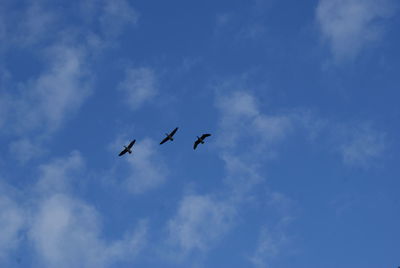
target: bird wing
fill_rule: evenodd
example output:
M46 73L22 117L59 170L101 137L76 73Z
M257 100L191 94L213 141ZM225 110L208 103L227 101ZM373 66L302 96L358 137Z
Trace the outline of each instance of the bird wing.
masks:
M178 128L177 126L170 134L170 136L172 136L177 132Z
M164 143L170 139L167 137L163 139L160 143L160 145Z
M201 139L205 139L207 137L211 136L211 134L203 134L201 137Z
M195 150L200 142L199 140L196 140L194 144L194 150Z
M122 150L119 154L119 156L121 156L125 154L125 153L129 150L126 149Z
M136 140L133 140L128 146L129 149L131 149L134 144L135 144Z

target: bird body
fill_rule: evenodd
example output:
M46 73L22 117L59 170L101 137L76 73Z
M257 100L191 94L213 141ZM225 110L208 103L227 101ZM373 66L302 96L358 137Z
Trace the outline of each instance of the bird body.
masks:
M132 148L136 141L137 140L133 140L128 146L122 146L124 147L124 151L123 149L119 154L119 156L121 156L128 152L130 155L132 152L131 148Z
M204 139L212 135L210 134L204 134L200 137L197 136L197 139L194 144L194 151L200 143L203 144L204 144Z
M173 137L176 132L177 132L178 128L177 126L172 132L168 134L169 133L164 134L167 136L160 142L160 145L170 140L171 141L175 140L173 138Z

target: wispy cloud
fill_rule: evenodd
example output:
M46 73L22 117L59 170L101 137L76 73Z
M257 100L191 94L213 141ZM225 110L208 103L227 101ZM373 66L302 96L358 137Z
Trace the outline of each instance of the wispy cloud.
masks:
M91 70L90 66L98 55L105 52L107 48L115 42L128 25L135 25L138 19L138 13L128 1L120 0L111 2L102 0L86 0L74 2L63 10L47 1L34 1L18 9L8 3L0 7L1 18L0 23L1 55L17 48L21 49L29 55L43 64L24 81L15 81L13 74L8 72L5 66L1 66L1 81L3 85L3 73L7 74L7 84L0 92L0 125L4 126L2 133L22 135L30 140L30 149L37 148L39 152L41 146L70 119L75 115L93 92L93 82L96 78L96 74ZM77 16L72 19L64 17L69 12L74 12ZM15 156L25 161L37 155L31 154L32 157ZM14 145L19 141L13 141Z
M100 24L105 35L113 37L120 35L125 26L134 26L137 22L139 18L138 12L130 5L128 1L124 0L117 0L115 1L104 1L103 6L103 11L100 17Z
M239 143L246 137L253 137L250 143L254 142L258 144L272 142L271 137L266 138L261 132L265 130L266 126L258 123L257 120L263 120L265 115L259 111L255 98L250 94L243 91L228 92L219 90L215 103L219 113L217 140L217 145L220 149L220 156L223 161L225 170L224 187L215 192L206 194L188 194L184 195L178 206L176 214L167 223L168 240L172 253L179 258L187 258L197 253L204 254L210 249L216 246L224 237L238 222L238 216L241 212L241 205L247 200L256 184L260 183L264 179L258 168L258 150L250 150L246 152L239 152L234 145Z
M40 202L38 212L34 216L32 226L29 233L29 236L33 243L39 258L46 267L108 267L110 264L120 260L131 259L139 252L146 234L146 225L143 223L139 225L137 230L127 236L122 240L109 243L101 238L101 229L99 216L96 210L92 207L77 199L61 194L56 194Z
M32 1L28 3L22 9L13 9L12 5L6 1L3 1L0 11L1 16L0 23L0 39L2 42L1 48L6 49L11 48L14 46L24 47L34 45L50 36L49 33L53 31L57 24L58 20L56 12L45 7L41 1Z
M246 42L248 43L253 41L262 42L265 37L268 33L268 27L265 19L268 13L271 9L271 4L273 1L258 0L256 1L248 1L243 9L239 11L232 11L218 14L216 17L216 23L214 31L214 35L219 38L229 38L229 44L241 42Z
M120 164L116 166L116 170L112 171L110 175L111 180L106 183L118 184L128 191L134 194L141 194L155 189L163 184L166 180L169 174L169 170L162 156L157 153L156 147L158 144L153 140L148 137L136 142L132 150L132 155L126 155ZM131 140L125 136L127 135L119 135L107 148L114 153L121 151L121 147L124 143L128 144ZM117 182L116 178L119 178Z
M20 131L24 131L43 127L45 131L53 131L59 128L62 123L79 109L83 102L91 94L90 79L88 71L84 68L85 62L85 52L77 48L62 46L56 46L51 48L46 56L51 60L50 68L38 77L27 84L18 99L13 100L16 108L15 128Z
M241 90L234 91L222 89L217 91L215 104L219 113L218 136L217 144L225 171L223 187L212 193L204 194L188 194L183 197L179 205L175 216L168 221L167 228L169 233L168 240L174 252L180 257L188 257L195 253L205 253L219 242L240 222L239 218L245 204L253 204L259 202L254 192L256 185L262 185L266 182L265 174L260 167L264 162L263 151L255 148L271 148L282 141L291 130L291 119L283 115L269 115L262 112L258 106L257 100L251 93ZM270 196L268 206L281 209L288 199L282 194L267 192ZM254 149L243 151L234 145L241 144L246 138L246 146L254 145ZM283 219L277 223L288 222L287 218L291 218L288 212L278 216ZM254 260L260 259L259 255L265 252L265 246L261 245Z
M165 182L168 172L167 166L166 165L161 157L157 156L155 148L156 144L153 140L146 138L135 144L134 153L140 155L140 157L127 157L125 162L128 162L129 166L127 174L128 174L124 179L124 184L128 190L135 194L143 193L156 188Z
M205 251L213 246L215 242L219 240L222 236L228 232L233 223L233 217L235 213L235 209L230 204L223 201L219 201L207 195L186 195L179 205L178 213L168 222L169 242L178 249L179 254L184 255L191 253L191 251L196 250Z
M21 16L25 18L16 24L19 28L15 36L15 41L24 46L34 45L44 40L49 38L49 33L54 33L55 30L60 22L59 15L56 11L44 5L39 1L32 1L22 13Z
M149 68L145 68L130 68L126 70L125 79L119 84L119 89L123 91L125 95L125 100L128 105L134 110L139 109L145 102L149 101L156 96L158 92L157 85L157 81L156 76L153 70Z
M390 0L384 0L380 1L372 0L320 0L316 12L316 16L322 35L329 43L336 59L340 60L353 58L366 46L371 42L379 40L384 32L384 24L386 19L390 18L393 13L394 2Z
M371 125L367 125L363 125L348 127L342 127L338 129L339 139L338 141L339 145L339 152L341 153L343 161L346 165L365 167L374 166L374 162L382 156L387 146L387 141L385 133L374 129Z
M67 157L57 159L53 159L50 163L43 164L39 166L40 177L35 186L41 195L44 195L56 193L63 193L70 192L72 185L77 181L73 179L75 179L81 175L84 170L85 165L84 160L79 152L75 151L70 153Z
M67 157L54 160L40 166L38 181L24 190L24 200L30 200L27 204L12 197L10 188L0 184L0 192L3 193L0 198L0 219L3 227L0 231L0 258L8 258L10 250L15 250L21 245L18 241L23 240L33 247L34 251L32 255L35 261L39 262L43 267L107 267L120 261L131 262L146 244L147 230L147 221L139 220L137 226L125 233L121 239L110 240L103 238L102 225L102 215L92 206L84 200L74 195L74 184L86 177L84 161L79 152L74 152Z
M23 164L35 157L44 153L45 151L44 149L30 140L26 138L22 138L22 139L17 140L10 143L9 147L10 155L14 155L14 156L19 162Z
M16 249L19 245L21 239L20 234L25 224L26 216L25 212L22 206L10 195L11 189L0 183L0 221L1 225L0 232L0 261L7 258L11 251Z
M102 238L101 216L95 208L81 199L73 195L73 185L77 182L77 178L85 177L84 168L84 161L79 152L73 152L69 157L57 159L40 167L40 177L34 189L33 196L34 204L30 209L32 221L28 227L28 238L32 241L39 260L47 267L69 267L74 266L97 267L107 267L113 263L124 260L132 260L144 245L147 231L147 225L145 221L140 222L134 231L126 233L123 239L112 241L108 241Z
M260 268L270 267L269 262L275 258L280 254L285 243L287 239L283 232L272 232L267 228L264 227L261 231L257 247L254 253L250 258L250 262L251 261L255 267Z
M292 125L291 118L286 115L273 115L263 114L260 110L255 97L251 94L245 91L238 90L237 91L221 94L217 99L216 105L221 113L218 144L224 148L234 146L244 138L248 139L251 138L255 141L257 141L257 148L265 148L265 146L278 142L290 132Z
M15 10L12 5L6 4L0 8L0 14L2 14L0 22L0 35L6 42L2 45L9 48L15 46L24 47L35 46L39 44L46 45L59 42L58 40L63 39L71 40L78 37L81 40L75 40L81 44L89 40L86 39L96 36L103 47L109 45L119 37L124 30L135 25L139 18L139 13L127 0L118 0L110 2L105 0L83 0L76 2L72 2L64 9L48 1L31 1L21 8ZM76 16L72 19L67 17L69 7Z

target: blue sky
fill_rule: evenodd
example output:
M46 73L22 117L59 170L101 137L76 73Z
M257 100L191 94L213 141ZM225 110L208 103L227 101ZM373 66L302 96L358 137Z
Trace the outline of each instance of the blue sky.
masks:
M284 1L270 0L172 1L84 0L80 1L20 0L1 0L0 8L0 263L2 267L271 267L342 267L396 267L400 265L399 141L399 119L400 19L396 0L344 0ZM132 138L137 140L132 154L119 158L118 153ZM192 147L197 135L213 133L195 152ZM175 127L179 127L175 140L160 146L159 142Z

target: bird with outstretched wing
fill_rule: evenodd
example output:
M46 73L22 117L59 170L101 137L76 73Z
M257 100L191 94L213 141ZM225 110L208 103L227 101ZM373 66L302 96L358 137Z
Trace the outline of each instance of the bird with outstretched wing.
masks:
M178 127L176 127L171 133L167 134L168 133L164 134L167 136L160 142L160 145L168 141L169 140L173 141L173 137L177 131L178 129Z
M132 153L131 149L135 143L136 141L137 140L133 140L128 146L124 146L124 150L122 150L119 154L119 156L121 156L128 152L130 154Z
M210 134L204 134L200 137L197 137L197 139L194 144L194 151L200 143L203 144L204 144L204 139L212 135Z

